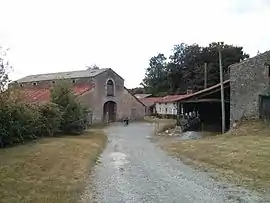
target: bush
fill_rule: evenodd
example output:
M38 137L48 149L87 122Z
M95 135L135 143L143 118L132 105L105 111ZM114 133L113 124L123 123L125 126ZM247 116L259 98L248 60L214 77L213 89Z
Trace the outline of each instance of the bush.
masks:
M41 116L39 111L39 107L34 105L24 103L19 101L16 96L13 95L9 92L1 94L0 99L0 143L1 147L15 144L24 142L28 140L32 140L37 138L41 134L39 134L42 128Z
M87 112L85 108L78 102L73 92L72 91L71 87L68 83L62 82L57 85L52 89L51 94L52 102L58 105L59 108L62 113L62 119L60 125L60 130L65 133L80 134L83 132L86 127L87 123Z
M36 139L45 136L52 136L61 132L66 133L81 134L86 128L88 120L88 113L76 99L70 87L65 84L61 84L54 87L52 91L52 102L45 104L33 104L25 103L17 92L13 90L4 92L0 95L0 147L4 147Z
M40 106L39 111L41 116L42 130L41 134L44 136L52 136L55 134L60 132L60 126L62 118L62 113L59 108L57 104L52 103L48 103Z

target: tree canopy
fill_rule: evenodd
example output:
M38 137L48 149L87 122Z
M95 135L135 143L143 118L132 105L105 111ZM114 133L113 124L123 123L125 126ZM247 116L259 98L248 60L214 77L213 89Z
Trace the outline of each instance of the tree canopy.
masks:
M4 49L4 48L0 46L0 90L1 92L5 90L9 81L9 78L7 73L9 68L10 70L11 66L12 65L10 65L8 60L6 56L7 56L7 53L9 49Z
M222 63L224 72L223 72L225 79L228 78L229 71L228 67L232 64L239 62L249 57L249 55L243 52L243 47L225 44L224 42L214 42L206 46L201 46L197 44L188 45L183 43L174 46L172 54L167 58L164 54L160 53L157 55L152 57L149 62L149 66L146 70L145 76L143 80L142 85L147 93L150 93L157 96L161 96L167 94L185 94L187 89L190 89L194 91L200 90L204 88L204 64L207 63L207 85L208 87L213 85L219 83L219 65L218 50L222 49Z

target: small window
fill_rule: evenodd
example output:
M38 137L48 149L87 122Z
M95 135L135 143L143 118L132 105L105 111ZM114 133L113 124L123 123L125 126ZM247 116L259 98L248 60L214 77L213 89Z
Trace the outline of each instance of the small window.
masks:
M114 96L114 82L110 79L108 80L106 86L107 84L107 96Z
M32 84L33 86L37 86L37 82L33 82Z
M76 82L75 78L73 81L72 79L72 83L75 84Z
M166 114L168 109L166 108L165 108L165 112Z
M165 102L165 105L167 105L167 102Z
M55 84L55 81L51 81L52 84Z
M20 84L20 87L23 87L23 84Z
M268 77L270 77L270 65L268 65Z

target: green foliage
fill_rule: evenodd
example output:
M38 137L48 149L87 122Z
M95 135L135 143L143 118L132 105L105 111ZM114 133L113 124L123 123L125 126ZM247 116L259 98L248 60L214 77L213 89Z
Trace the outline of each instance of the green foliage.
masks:
M146 90L144 89L146 88L140 87L134 87L136 88L132 88L128 90L130 91L132 95L139 94L147 94Z
M168 60L163 54L159 54L151 58L142 84L146 92L151 93L154 95L158 96L166 94L185 94L187 89L192 89L193 91L197 91L203 89L204 83L204 63L207 63L208 67L208 76L207 81L208 87L213 85L219 83L219 68L218 49L222 48L222 62L224 70L224 78L227 79L229 72L229 65L239 62L249 57L248 55L243 52L243 48L238 46L228 45L221 42L216 43L214 42L205 47L196 44L188 45L183 43L178 45L175 45L171 57L170 55Z
M17 99L16 95L12 95L9 91L1 94L0 99L0 143L1 147L12 145L17 143L21 143L26 141L35 139L41 135L43 128L41 121L41 115L39 111L39 107L35 105L28 104L21 102Z
M87 113L83 106L77 101L75 95L74 95L70 86L68 83L62 82L57 85L52 89L51 94L52 102L58 105L59 108L62 114L62 117L60 125L60 130L65 133L80 133L85 129L87 120Z
M47 103L49 104L42 105L40 106L39 111L41 116L42 130L42 135L47 136L52 136L56 133L60 132L60 126L62 118L62 113L57 105L53 103Z
M6 56L9 49L4 49L4 48L0 46L0 90L1 92L5 90L9 81L9 78L7 73L8 69L11 69L12 68L8 61Z
M55 86L52 91L52 100L56 103L38 104L31 104L23 102L19 94L14 89L3 92L0 96L0 147L4 147L32 140L45 136L53 136L61 132L68 133L82 133L86 126L88 117L87 112L77 101L69 86L60 84Z

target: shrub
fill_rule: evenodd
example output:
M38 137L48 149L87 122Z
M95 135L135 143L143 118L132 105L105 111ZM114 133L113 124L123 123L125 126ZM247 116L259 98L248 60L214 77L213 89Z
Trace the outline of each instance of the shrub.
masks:
M50 104L40 105L30 104L23 102L17 94L13 92L8 91L1 94L0 97L0 147L8 146L36 139L43 136L51 136L58 132L59 132L59 128L61 119L61 113L57 105L49 103Z
M13 144L20 143L30 140L36 139L40 134L38 133L42 130L41 119L40 121L41 116L37 106L25 103L18 100L18 98L9 92L1 93L0 100L0 142L2 147Z
M83 132L83 131L86 127L87 115L86 109L78 102L69 84L64 82L60 82L62 83L59 83L52 89L51 94L52 102L58 105L59 108L62 114L62 119L60 125L60 130L65 133L79 134Z
M53 102L45 104L30 104L23 101L16 90L9 90L0 94L0 147L4 147L36 139L45 136L52 136L60 132L80 134L85 130L88 120L88 113L84 107L78 102L70 87L64 83L55 86L52 91L51 97Z
M60 126L62 118L62 114L57 104L52 103L48 103L40 106L39 111L41 116L42 130L41 134L44 136L52 136L55 134L60 132Z

